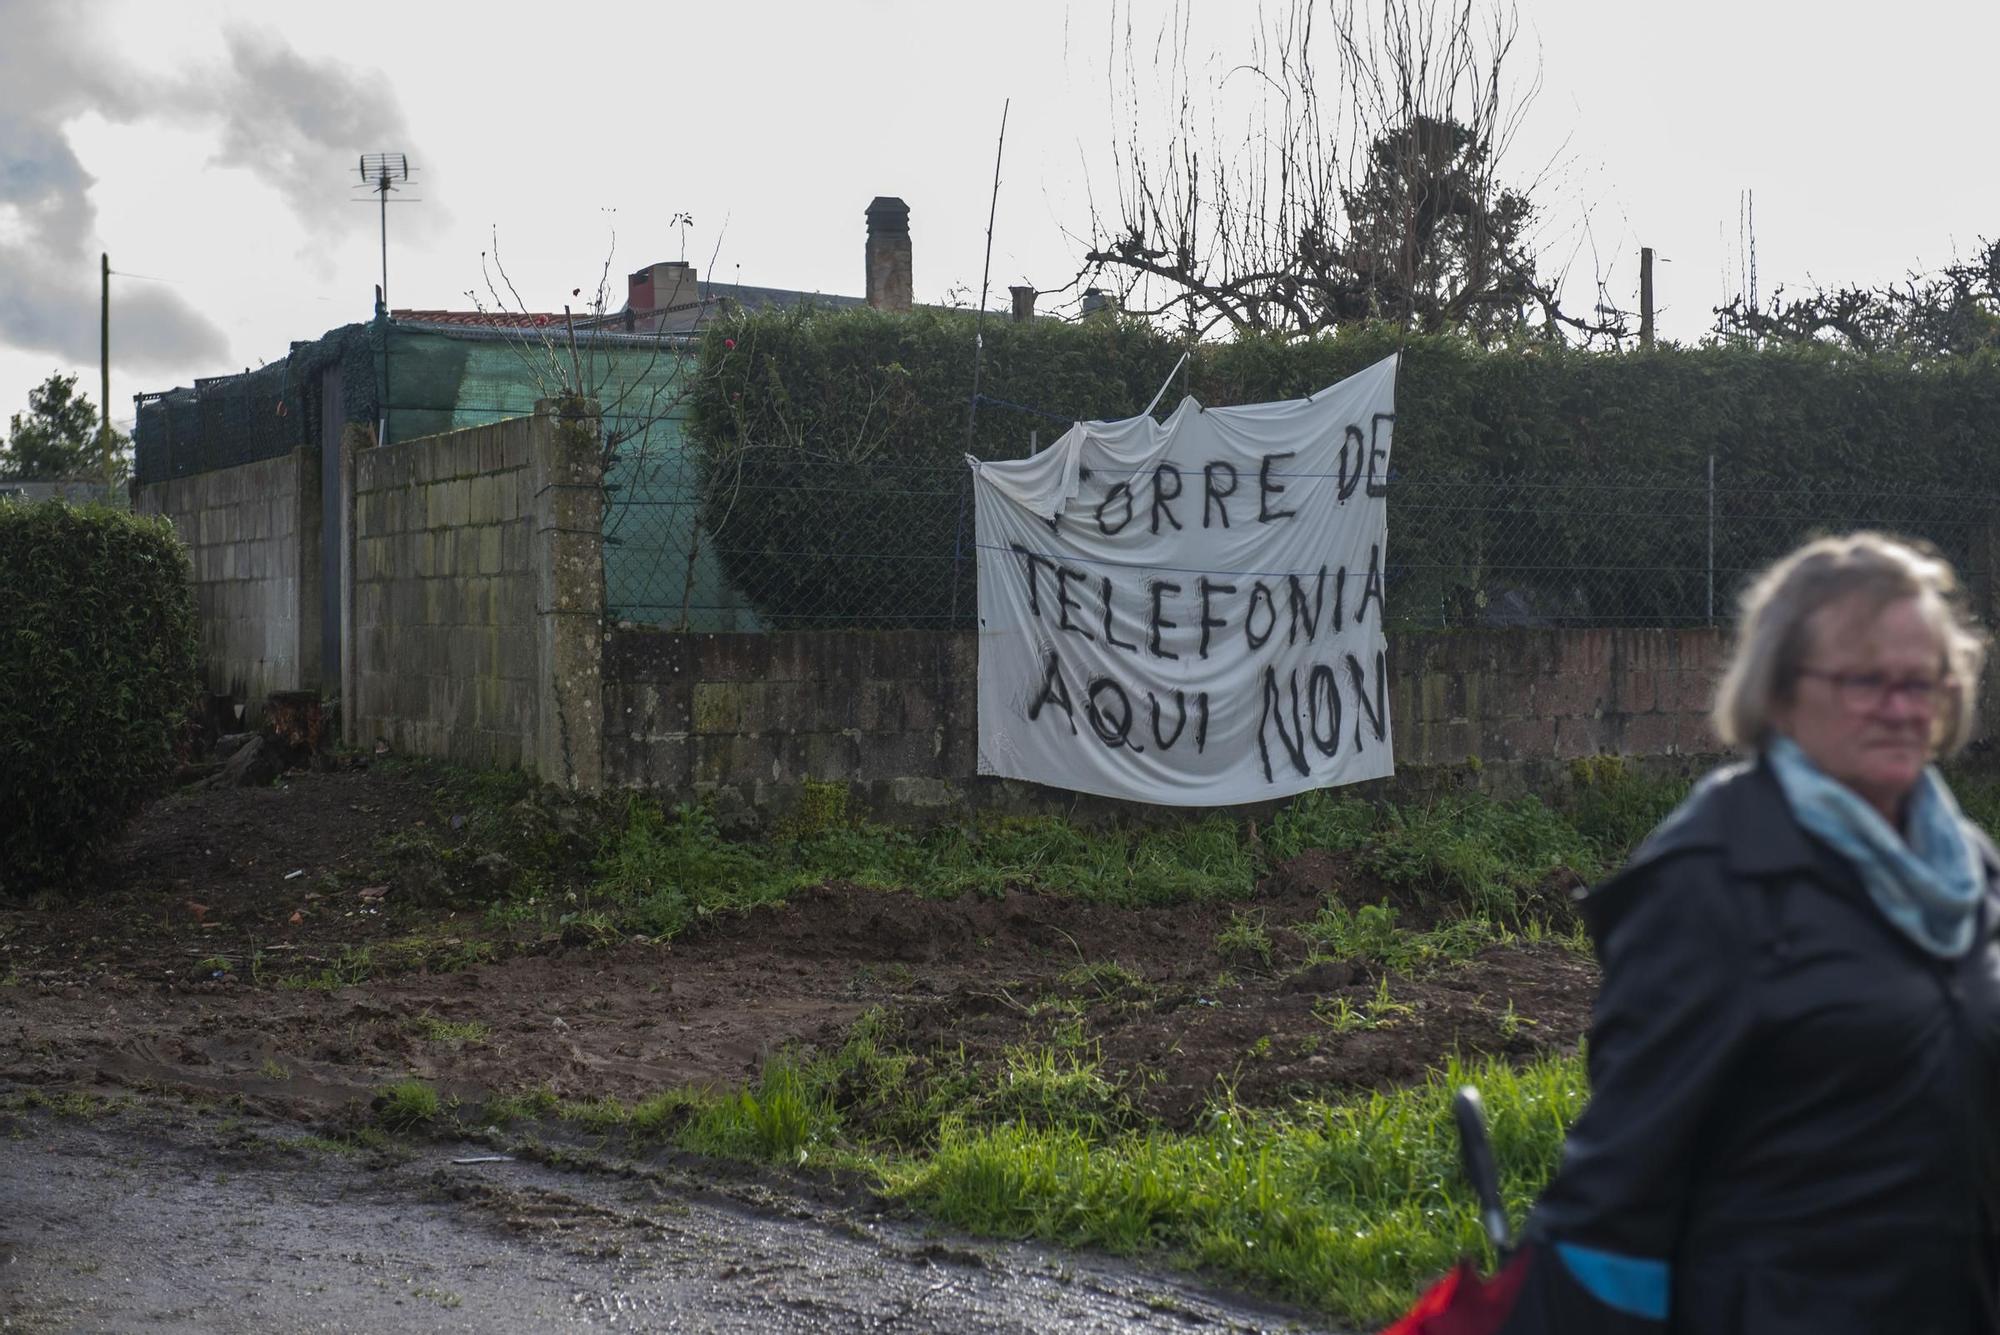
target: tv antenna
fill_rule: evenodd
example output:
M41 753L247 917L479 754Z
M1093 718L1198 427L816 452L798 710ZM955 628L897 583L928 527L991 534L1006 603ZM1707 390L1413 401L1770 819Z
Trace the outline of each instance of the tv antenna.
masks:
M387 276L387 235L386 210L390 193L397 190L397 182L408 183L411 171L404 153L367 153L359 158L358 172L364 186L378 196L381 218L381 253L382 275L380 299L384 313L390 308ZM419 202L413 199L396 202Z

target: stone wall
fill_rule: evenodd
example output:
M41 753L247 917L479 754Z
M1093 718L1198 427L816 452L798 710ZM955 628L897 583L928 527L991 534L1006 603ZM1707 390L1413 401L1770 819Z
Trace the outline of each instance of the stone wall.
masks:
M140 513L167 515L190 551L201 638L201 656L209 690L244 705L246 722L254 724L271 692L320 689L320 618L321 522L319 464L316 452L297 450L275 458L137 487L134 504Z
M602 581L594 420L564 421L550 406L536 415L353 452L351 485L346 737L352 745L385 742L394 749L468 764L525 767L549 782L588 787L597 784L596 724Z
M604 778L608 785L657 787L674 794L716 794L727 804L751 810L781 809L804 779L847 782L875 810L903 817L976 805L1032 805L1031 787L976 776L976 636L970 632L801 633L710 635L617 630L606 641L604 665ZM1416 778L1475 762L1501 783L1509 770L1532 783L1550 763L1603 753L1675 761L1716 751L1704 720L1721 652L1720 634L1711 630L1480 631L1391 637L1389 665L1396 761Z

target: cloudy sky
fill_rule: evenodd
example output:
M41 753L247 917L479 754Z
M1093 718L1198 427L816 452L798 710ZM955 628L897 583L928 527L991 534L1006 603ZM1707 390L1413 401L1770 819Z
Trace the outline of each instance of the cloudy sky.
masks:
M925 0L741 0L737 5L571 1L561 4L258 0L0 0L0 419L52 370L80 373L96 399L99 251L112 255L114 417L129 422L132 394L252 366L369 311L380 262L375 207L354 197L359 153L402 150L419 172L405 203L390 208L389 282L395 306L468 308L494 244L527 305L555 309L609 266L617 300L626 270L681 255L722 280L859 294L866 204L879 193L910 203L918 299L938 302L977 294L1000 109L1011 98L991 283L1060 288L1075 275L1093 210L1116 197L1110 147L1125 138L1124 27L1144 68L1174 0L1023 0L1004 6ZM1759 287L1886 280L1952 259L2000 232L2000 174L1990 170L1990 52L2000 45L2000 3L1909 0L1890 9L1782 0L1681 0L1671 7L1604 0L1520 0L1522 71L1542 80L1502 176L1543 183L1538 245L1546 269L1568 272L1570 305L1636 304L1638 246L1657 248L1663 331L1695 339L1738 279L1743 192L1754 191ZM1254 0L1183 0L1199 89L1229 82L1260 16Z

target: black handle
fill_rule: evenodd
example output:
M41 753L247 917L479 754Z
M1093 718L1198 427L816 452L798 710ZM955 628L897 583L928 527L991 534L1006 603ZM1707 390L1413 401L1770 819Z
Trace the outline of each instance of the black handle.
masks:
M1459 1136L1462 1166L1479 1202L1482 1226L1496 1251L1504 1254L1511 1245L1511 1231L1501 1198L1497 1163L1488 1134L1481 1098L1476 1088L1468 1085L1459 1090L1453 1099L1453 1111Z

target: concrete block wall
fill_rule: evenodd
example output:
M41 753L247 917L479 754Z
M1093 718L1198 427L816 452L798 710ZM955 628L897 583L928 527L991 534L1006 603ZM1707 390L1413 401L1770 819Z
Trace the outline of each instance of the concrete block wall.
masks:
M1600 754L1652 757L1714 754L1720 746L1709 731L1707 715L1725 651L1722 631L1707 628L1518 630L1397 635L1389 641L1391 710L1398 766L1453 766L1473 757L1483 763L1573 759Z
M654 787L677 794L713 794L751 811L781 808L804 779L847 782L875 810L903 817L1016 800L1020 787L976 776L976 636L968 632L686 634L620 629L608 635L604 658L604 782L612 786ZM1466 764L1535 767L1598 753L1673 760L1714 754L1705 718L1722 651L1719 631L1699 630L1506 631L1393 636L1388 649L1398 767L1433 772Z
M140 513L167 515L190 551L200 628L203 669L210 692L231 695L245 707L245 721L254 724L271 692L320 689L321 493L317 453L298 449L280 457L138 487L134 504Z
M606 785L655 787L674 793L725 792L756 808L779 803L806 778L861 786L881 809L921 809L953 806L976 771L976 638L973 634L914 631L747 634L687 634L621 629L609 634L604 655L604 778Z
M524 418L360 451L354 462L352 575L353 679L349 710L359 742L385 741L398 750L486 765L521 766L531 759L536 721L535 579L531 564L532 504L530 473L534 419Z
M535 415L353 452L349 491L345 738L355 746L384 741L397 750L475 765L527 768L546 781L577 787L596 786L602 596L601 503L595 418L566 419L547 403Z

